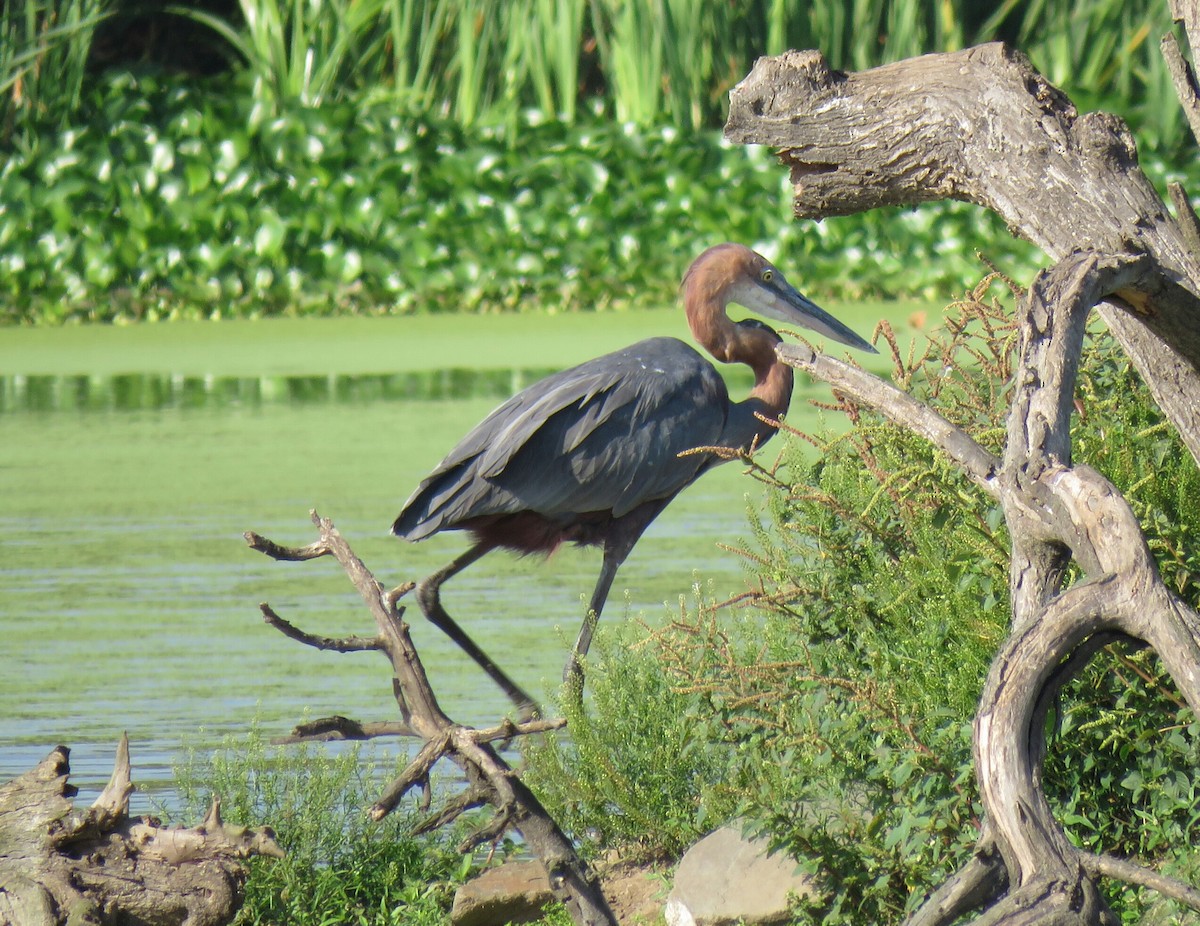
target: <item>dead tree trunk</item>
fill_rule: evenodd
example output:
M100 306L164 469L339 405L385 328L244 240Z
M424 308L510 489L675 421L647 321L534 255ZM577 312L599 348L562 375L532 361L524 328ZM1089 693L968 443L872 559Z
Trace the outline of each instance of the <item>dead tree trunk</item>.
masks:
M727 135L738 142L773 144L792 173L797 216L820 217L952 197L992 209L1057 262L1034 283L1020 309L1020 350L1003 456L995 457L966 434L889 383L805 347L781 347L783 359L930 440L1002 505L1012 540L1012 627L988 675L974 727L975 762L985 809L984 831L974 858L911 919L922 926L951 923L971 911L982 911L976 923L1114 923L1096 884L1103 875L1152 886L1199 910L1200 892L1119 859L1084 854L1070 844L1040 789L1045 718L1062 683L1103 645L1121 637L1153 646L1190 707L1200 712L1200 617L1163 585L1139 525L1119 491L1095 470L1072 460L1069 423L1086 318L1095 306L1126 350L1193 455L1200 461L1200 229L1183 190L1172 191L1178 216L1172 218L1137 165L1135 147L1123 122L1105 114L1082 115L1021 56L999 44L931 56L855 74L834 72L818 52L794 52L761 61L733 93ZM1163 43L1194 126L1200 126L1194 82L1171 39ZM1073 560L1084 578L1065 588L1066 567ZM1177 14L1191 23L1200 21L1191 5Z
M241 906L245 873L240 860L252 855L283 856L269 829L255 830L223 824L216 801L204 822L195 828L165 828L149 818L130 819L127 802L132 789L127 738L122 738L111 780L96 802L84 813L77 813L69 800L76 791L68 782L68 750L60 745L34 769L0 787L0 926L98 926L133 923L145 926L220 926L231 922Z
M245 535L250 546L278 560L302 561L332 555L350 578L374 619L379 633L372 638L329 639L308 634L283 619L264 603L260 608L266 622L296 641L318 648L341 652L379 651L389 659L393 673L393 694L400 710L401 721L360 724L342 717L330 718L297 729L288 741L337 738L358 739L386 735L409 735L421 738L425 743L403 773L388 786L369 812L376 820L386 816L413 788L423 789L426 808L430 800L430 771L444 757L462 770L468 786L425 820L417 829L425 832L453 821L468 810L490 804L495 814L461 846L464 852L489 841L497 840L509 829L517 830L546 870L552 889L579 926L615 926L616 920L593 873L579 857L570 841L492 744L564 726L562 721L505 722L493 729L477 730L455 723L441 710L411 638L398 600L414 587L411 582L389 591L380 584L329 520L311 513L319 534L317 541L303 548L285 548L251 532Z

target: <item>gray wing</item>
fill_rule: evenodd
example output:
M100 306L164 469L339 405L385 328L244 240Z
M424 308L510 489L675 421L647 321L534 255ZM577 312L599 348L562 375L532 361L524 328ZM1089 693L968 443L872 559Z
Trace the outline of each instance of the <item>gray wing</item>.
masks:
M678 458L682 451L719 442L730 403L724 382L714 368L691 347L674 338L654 338L559 373L529 387L499 407L461 441L419 486L392 527L394 533L414 541L484 515L533 511L553 519L591 511L609 511L619 517L647 500L671 497L691 482L712 461L704 455Z

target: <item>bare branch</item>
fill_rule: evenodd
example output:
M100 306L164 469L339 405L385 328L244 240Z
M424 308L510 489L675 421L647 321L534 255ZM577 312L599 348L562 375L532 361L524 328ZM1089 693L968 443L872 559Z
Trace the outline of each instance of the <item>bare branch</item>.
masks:
M424 785L428 783L430 773L434 765L448 753L451 742L451 733L447 730L436 737L426 741L418 753L400 775L393 781L370 809L369 814L372 820L378 821L388 815L396 807L407 792L417 785Z
M1176 38L1173 34L1168 33L1161 39L1161 50L1182 108L1187 119L1194 139L1200 142L1200 90L1197 86L1196 77L1191 65L1185 60Z
M872 408L896 423L926 438L963 469L970 479L993 496L997 493L996 478L1001 462L981 446L964 431L928 407L884 380L853 365L816 352L806 344L782 344L775 350L784 362L830 384L836 392L843 393L859 403Z
M302 724L297 725L289 735L272 739L272 743L280 745L304 742L353 741L389 736L419 736L410 725L402 722L371 722L361 723L342 716L333 716Z
M500 724L494 727L475 731L473 735L476 741L480 743L499 742L506 742L520 736L536 735L564 728L568 725L564 718L534 719L517 723L506 717Z
M320 541L301 547L289 547L278 544L252 531L247 531L243 535L249 547L263 553L278 561L305 561L329 555L330 551Z
M488 804L490 800L488 792L482 788L472 787L461 792L445 802L440 810L421 821L413 829L414 835L430 832L449 824L468 811Z
M129 798L133 790L128 734L123 732L117 748L113 772L108 783L88 812L91 824L101 831L110 830L129 814Z
M1167 187L1172 203L1175 209L1176 220L1189 245L1193 250L1200 251L1200 219L1193 208L1190 197L1180 183L1173 181L1169 181Z
M354 636L343 638L330 638L307 633L280 616L265 602L259 605L264 621L291 639L319 650L330 650L344 653L351 652L380 650L384 647L380 637L369 638Z
M265 620L280 631L306 645L339 652L378 650L387 655L393 669L392 692L402 717L397 724L361 724L339 716L297 729L288 740L360 738L377 735L416 734L426 741L418 753L368 811L373 820L383 819L414 787L422 790L422 810L429 810L432 768L444 757L456 764L468 779L469 789L427 820L427 826L456 818L468 807L487 802L498 810L494 818L476 837L481 840L499 837L507 828L519 825L525 843L551 874L554 891L580 926L615 926L615 919L594 877L556 823L488 742L547 731L563 725L563 721L504 722L482 732L456 725L440 708L413 643L399 601L414 585L406 582L389 590L375 578L330 521L314 511L310 515L319 532L319 541L299 550L286 549L256 535L247 535L254 548L281 554L285 558L310 558L328 554L337 560L370 611L379 632L377 638L323 638L299 630L262 605Z
M458 851L465 854L486 843L497 841L512 824L512 818L509 810L505 808L497 811L491 820L467 836L458 846Z

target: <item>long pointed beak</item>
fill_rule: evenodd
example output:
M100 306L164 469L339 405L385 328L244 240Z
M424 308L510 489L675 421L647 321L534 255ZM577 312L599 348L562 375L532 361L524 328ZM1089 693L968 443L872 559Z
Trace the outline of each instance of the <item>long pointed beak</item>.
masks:
M873 354L879 353L869 342L813 302L777 275L772 281L758 283L759 298L756 305L746 307L779 321L804 327L826 336L842 344Z

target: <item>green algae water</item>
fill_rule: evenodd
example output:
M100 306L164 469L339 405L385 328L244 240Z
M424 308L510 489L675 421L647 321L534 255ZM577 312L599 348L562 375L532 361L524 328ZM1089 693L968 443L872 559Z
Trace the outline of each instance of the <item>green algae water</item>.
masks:
M427 574L465 549L466 537L452 532L413 546L388 535L387 528L418 481L462 435L502 399L553 370L656 333L687 337L680 313L666 310L622 314L323 319L42 330L0 329L0 684L0 781L28 769L59 742L72 746L73 781L86 791L103 786L121 730L130 733L135 781L152 795L169 787L170 768L183 745L210 745L259 721L269 738L305 718L338 713L361 720L394 719L389 666L376 654L323 654L285 639L262 622L257 606L264 601L305 630L331 636L374 633L370 617L332 559L281 565L247 549L241 533L251 529L282 543L303 544L314 538L309 509L331 518L382 583L392 585ZM536 697L555 686L599 567L599 552L569 548L544 561L491 554L446 586L445 605L488 652ZM743 564L717 546L747 537L746 505L761 498L760 486L731 465L714 471L684 493L654 524L619 574L604 623L639 617L657 623L700 583L705 593L722 598L746 589ZM466 723L493 723L509 706L477 668L413 610L407 615L439 697L450 715ZM828 391L799 379L792 421L809 414L804 397L825 398ZM731 391L748 390L749 377L733 370Z

